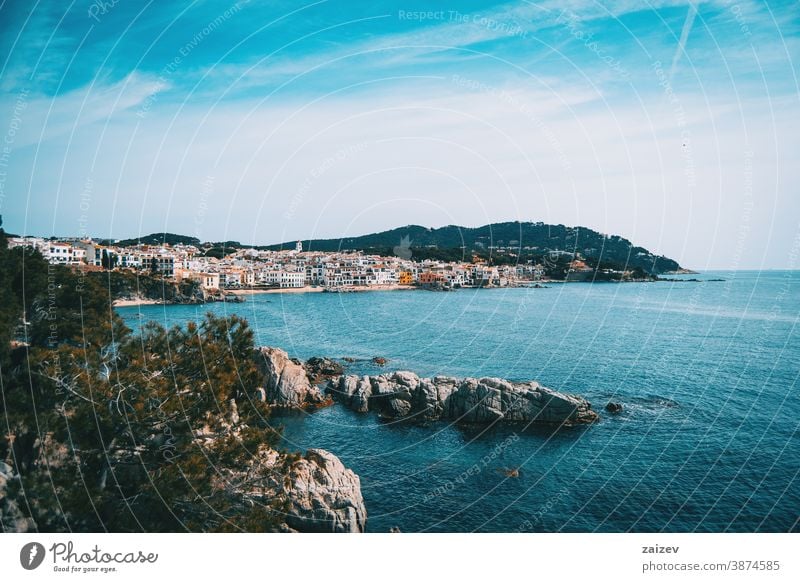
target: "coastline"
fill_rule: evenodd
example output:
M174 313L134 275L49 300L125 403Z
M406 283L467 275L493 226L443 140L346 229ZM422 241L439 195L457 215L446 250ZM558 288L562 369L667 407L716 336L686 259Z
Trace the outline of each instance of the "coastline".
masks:
M318 293L326 292L326 288L319 286L306 286L293 288L264 288L224 289L224 295L236 297L241 302L247 296L266 294L295 294ZM483 289L487 290L502 289L525 289L544 288L548 285L554 284L595 283L636 283L670 281L676 280L659 278L654 281L641 280L619 281L583 281L543 280L522 284L499 287L488 286L484 287L464 287L464 289ZM333 293L357 293L395 291L424 290L426 289L413 285L374 285L370 286L346 287ZM165 301L161 299L138 298L134 299L128 298L113 300L112 307L130 307L150 305L172 305L187 304L183 302ZM225 301L224 297L215 301Z
M303 287L287 288L263 288L240 289L234 290L226 289L224 293L239 296L244 296L257 294L272 293L315 293L324 292L326 288L319 286L316 287L308 286ZM388 291L407 290L414 290L419 288L411 285L372 285L370 286L349 287L341 291L336 291L345 293L354 292Z
M305 286L296 288L265 288L231 289L224 290L224 295L231 295L237 298L260 294L293 294L320 293L325 291L324 287ZM183 302L165 301L161 299L137 298L127 298L112 300L112 307L131 307L151 305L180 305L187 304ZM348 293L352 292L357 293L379 291L392 291L415 290L419 288L411 285L374 285L366 287L351 287L339 292ZM225 299L219 299L216 301L225 301Z

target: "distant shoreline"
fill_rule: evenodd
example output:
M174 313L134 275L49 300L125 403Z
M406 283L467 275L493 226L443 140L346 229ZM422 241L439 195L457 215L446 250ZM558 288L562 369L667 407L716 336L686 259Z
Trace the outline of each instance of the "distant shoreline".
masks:
M283 288L256 288L246 289L226 290L225 293L240 296L268 293L313 293L324 292L327 288L319 286L303 286L305 287ZM369 286L347 287L337 292L359 292L382 291L409 290L417 289L417 287L410 285L371 285Z
M260 288L228 289L224 290L223 295L241 297L264 294L300 294L325 292L327 288L320 286L306 286L302 287L280 288ZM582 281L542 280L521 285L513 285L498 287L462 287L463 290L476 289L523 289L544 288L551 284L610 283L634 283L683 281L679 279L670 279L660 278L652 281L644 280L620 281ZM357 293L391 291L426 290L426 289L413 285L371 285L369 286L346 287L332 292L337 293ZM130 307L152 305L197 305L201 303L190 303L166 301L158 299L150 299L146 298L134 299L117 299L112 302L112 307ZM224 298L206 303L225 302ZM688 271L680 274L689 274Z
M326 288L319 286L306 286L293 288L264 288L230 289L224 290L223 295L231 295L239 297L261 294L299 294L324 292ZM112 302L112 307L130 307L150 305L197 305L201 303L189 303L166 301L160 299L138 298L130 298L126 299L117 299ZM339 292L348 293L352 292L357 293L379 291L391 291L414 290L419 288L411 285L373 285L371 286L349 287ZM224 298L217 301L210 301L206 303L224 302Z
M152 305L171 304L173 303L166 303L161 300L150 299L144 298L138 298L136 299L117 299L112 301L112 307L127 307L147 305Z

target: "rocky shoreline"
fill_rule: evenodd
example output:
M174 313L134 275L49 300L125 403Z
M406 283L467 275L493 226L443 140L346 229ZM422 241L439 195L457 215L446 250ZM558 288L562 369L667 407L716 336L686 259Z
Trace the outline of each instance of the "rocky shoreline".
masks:
M522 430L533 425L569 427L596 422L600 418L585 398L551 390L535 382L519 383L496 378L458 378L443 376L422 378L412 372L400 371L360 376L347 373L341 363L328 358L312 358L305 362L290 358L284 350L262 346L252 353L261 375L252 397L267 403L276 410L306 410L338 403L358 413L377 413L381 418L425 424L438 421L488 426L497 423L513 424ZM329 532L354 533L366 531L367 515L359 477L332 453L321 449L309 449L302 455L262 446L244 465L217 466L217 475L210 476L217 487L228 491L242 508L272 507L280 513L278 532ZM26 518L18 505L7 494L7 489L18 477L9 465L0 462L0 525L4 531L37 531L37 524ZM201 429L193 436L201 447L212 446L216 436L212 431ZM238 422L235 407L227 421L234 428ZM383 366L387 361L382 358L374 358L375 366Z
M512 382L498 378L458 378L446 376L423 378L409 371L359 376L345 373L341 365L327 358L313 358L305 363L290 358L286 352L278 348L262 347L257 350L256 358L263 375L263 385L260 389L260 397L276 409L291 410L321 407L338 402L356 412L374 412L385 419L399 419L423 423L441 420L469 424L493 424L498 422L531 425L555 425L567 427L595 422L600 418L585 398L548 389L537 382ZM324 393L319 387L325 383Z
M552 390L535 382L519 383L496 378L458 378L443 376L421 378L412 372L402 371L362 376L347 374L341 364L329 358L312 358L305 362L294 359L279 348L259 347L253 355L262 375L256 396L276 410L307 410L332 405L337 402L358 413L374 412L385 419L423 423L442 421L467 424L492 425L496 423L512 424L523 429L536 425L570 427L594 423L600 418L585 398ZM334 454L320 449L310 449L286 471L283 487L274 482L268 490L274 495L277 490L288 504L283 531L322 532L365 532L367 515L357 475L345 467ZM375 365L383 366L387 361L383 358L374 358Z

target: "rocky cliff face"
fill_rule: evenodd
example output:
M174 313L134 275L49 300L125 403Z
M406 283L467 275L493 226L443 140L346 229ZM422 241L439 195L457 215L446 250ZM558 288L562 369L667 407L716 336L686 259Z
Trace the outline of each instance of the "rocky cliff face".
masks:
M365 530L367 514L360 487L359 477L351 470L346 468L336 456L322 449L309 449L303 457L278 452L268 447L260 447L245 466L217 467L217 473L211 478L216 480L215 486L230 492L243 508L262 506L272 507L280 517L281 523L277 530L284 532L302 532L359 533Z
M361 493L359 477L352 471L346 468L337 457L329 452L319 449L309 449L305 456L290 466L283 491L290 502L290 508L286 516L286 524L295 531L312 532L355 533L364 532L367 514Z
M589 402L580 397L553 391L535 382L515 383L496 378L458 378L439 376L432 378L421 378L409 371L373 376L343 376L329 382L327 390L336 399L357 412L375 411L387 418L408 418L422 421L438 419L469 423L490 424L498 421L523 423L571 425L590 423L598 419Z
M263 375L263 387L266 400L274 406L281 408L302 408L321 404L325 402L325 398L316 386L312 386L302 365L292 361L286 352L277 348L263 347L256 350L255 359Z

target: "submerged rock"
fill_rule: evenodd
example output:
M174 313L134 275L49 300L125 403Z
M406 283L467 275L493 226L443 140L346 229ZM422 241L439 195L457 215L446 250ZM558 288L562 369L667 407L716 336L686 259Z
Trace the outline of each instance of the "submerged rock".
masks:
M606 404L605 408L609 413L616 414L623 412L623 405L620 403L610 402Z
M376 376L362 376L348 375L329 381L327 391L337 400L359 412L374 411L387 418L408 418L421 421L442 420L480 424L491 424L499 421L520 423L572 425L589 423L598 419L589 402L580 397L553 391L535 382L514 383L498 378L457 378L438 376L432 379L420 378L412 372L402 371Z
M519 476L519 469L517 468L502 468L504 469L500 469L500 471L505 477L510 478L518 478Z
M283 408L304 408L325 403L325 399L319 389L310 383L304 367L289 358L286 352L278 348L262 347L257 350L255 359L263 376L263 385L267 402L276 407Z
M285 482L283 493L290 503L285 522L294 531L309 532L359 533L365 530L367 514L360 488L360 479L353 471L346 468L336 456L327 451L319 449L309 449L303 458L299 459L290 466Z

